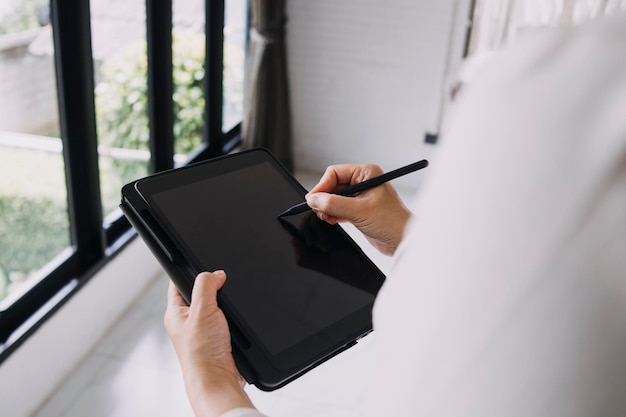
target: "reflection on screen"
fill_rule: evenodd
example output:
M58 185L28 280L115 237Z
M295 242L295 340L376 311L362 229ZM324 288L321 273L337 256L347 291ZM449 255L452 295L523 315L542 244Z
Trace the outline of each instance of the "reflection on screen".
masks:
M250 329L271 354L277 354L334 323L338 318L343 318L372 303L380 285L380 281L370 281L367 268L351 244L343 238L337 229L320 221L310 213L278 220L277 215L303 198L302 192L291 184L267 161L245 169L209 178L152 195L154 202L204 270L224 269L229 277L221 295L236 309L237 317L250 324Z

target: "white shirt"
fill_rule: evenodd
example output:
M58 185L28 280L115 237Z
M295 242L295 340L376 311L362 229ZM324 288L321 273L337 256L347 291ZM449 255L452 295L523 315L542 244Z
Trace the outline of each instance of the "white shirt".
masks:
M394 267L375 304L374 323L377 341L373 385L363 412L369 416L486 417L609 417L626 415L626 18L622 16L566 31L560 30L526 38L493 61L488 69L461 92L426 183L413 207L417 220L412 221L396 257ZM244 416L235 412L228 417Z
M427 183L416 201L416 216L397 255L392 273L376 301L374 326L379 344L375 360L376 370L367 416L586 417L626 416L626 21L623 17L597 21L587 27L543 33L524 40L492 62L490 67L460 94Z

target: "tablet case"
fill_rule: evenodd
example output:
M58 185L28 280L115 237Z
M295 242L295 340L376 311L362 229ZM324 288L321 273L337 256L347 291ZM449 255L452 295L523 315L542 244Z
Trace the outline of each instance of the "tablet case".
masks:
M185 300L189 303L194 279L198 272L192 268L156 219L151 213L151 208L147 202L137 190L135 184L141 179L125 185L122 189L122 199L120 208L136 231L160 263ZM263 355L251 348L249 340L232 321L227 310L221 305L218 293L218 303L222 308L229 324L234 359L239 371L246 381L264 391L272 391L280 388L309 371L356 344L359 339L367 334L372 330L371 326L345 344L335 348L319 357L311 358L307 364L298 369L284 370L275 368L264 363ZM217 161L226 158L232 158L248 152L263 152L287 173L286 168L267 150L257 148L193 164L188 167ZM171 170L150 176L151 177L164 175L177 170ZM361 252L366 262L372 262ZM298 181L289 174L293 181ZM383 278L382 272L378 271Z

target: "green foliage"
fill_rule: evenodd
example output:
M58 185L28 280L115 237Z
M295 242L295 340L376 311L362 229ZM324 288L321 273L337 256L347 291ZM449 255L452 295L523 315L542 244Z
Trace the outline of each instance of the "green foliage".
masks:
M105 61L100 69L101 79L96 89L96 100L98 131L101 145L112 147L149 150L149 124L147 110L147 59L145 42L138 42L130 45ZM173 38L173 77L175 85L173 96L174 111L176 116L174 126L176 153L188 153L200 144L203 130L204 92L204 36L185 32L175 32Z
M0 196L0 251L0 277L6 282L0 283L0 289L6 286L7 275L14 272L20 272L26 274L38 270L70 244L68 215L65 206L49 198L29 198L13 196ZM0 299L5 295L0 292Z
M96 103L98 135L100 144L105 146L148 150L147 84L147 67L146 46L145 42L139 42L128 46L105 61L100 68L101 79L96 88Z
M175 120L174 126L175 144L175 152L180 153L188 153L201 143L203 131L205 102L204 97L204 83L205 73L204 69L205 49L205 36L186 32L176 31L173 36L173 70L174 90L173 97Z
M149 132L149 124L147 110L147 66L146 43L142 41L128 45L117 54L107 59L100 68L101 79L96 88L96 101L98 132L100 144L111 147L148 150ZM179 30L173 32L173 79L174 83L173 102L175 118L174 123L175 153L187 154L201 144L204 122L205 35ZM243 67L245 54L241 47L225 44L224 49L224 125L230 127L240 120L243 110Z

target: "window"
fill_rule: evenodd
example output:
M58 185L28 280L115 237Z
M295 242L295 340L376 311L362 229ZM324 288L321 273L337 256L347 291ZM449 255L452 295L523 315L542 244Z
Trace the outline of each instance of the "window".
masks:
M147 96L146 5L145 0L91 0L90 15L95 92L96 124L97 131L102 208L105 218L118 218L119 190L124 184L148 174L150 155L148 143L149 131Z
M231 1L226 3L225 15L224 38L224 60L223 87L224 85L223 119L222 126L224 131L228 131L236 126L243 118L244 69L247 32L247 17L248 9L246 0Z
M238 144L243 100L243 79L248 11L247 0L92 0L88 2L66 2L59 0L4 0L0 6L0 73L9 83L1 83L0 140L0 322L0 361L16 348L28 332L42 322L41 318L73 292L134 235L118 208L121 185L149 173L225 153Z

